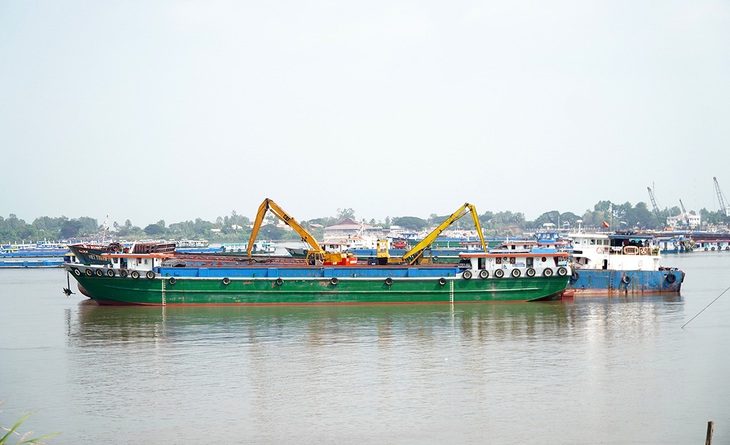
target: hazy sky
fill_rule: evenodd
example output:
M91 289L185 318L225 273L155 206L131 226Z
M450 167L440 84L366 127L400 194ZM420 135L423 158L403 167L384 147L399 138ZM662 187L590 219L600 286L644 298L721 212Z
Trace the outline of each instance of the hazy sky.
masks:
M680 198L688 209L719 210L712 177L716 176L727 196L730 190L730 1L364 1L62 1L4 0L0 2L0 216L13 213L29 222L39 216L93 217L144 226L162 219L169 223L201 217L208 220L235 212L253 217L261 201L269 196L299 221L336 214L337 209L352 208L358 218L447 215L468 201L480 211L520 211L530 220L549 210L581 214L600 200L650 204L647 187L653 185L660 208L678 206Z

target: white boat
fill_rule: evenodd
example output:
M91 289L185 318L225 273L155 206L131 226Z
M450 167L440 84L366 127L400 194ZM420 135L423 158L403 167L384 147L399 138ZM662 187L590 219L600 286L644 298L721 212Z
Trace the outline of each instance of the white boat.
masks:
M659 246L655 244L653 236L628 233L579 233L569 234L572 244L573 274L571 278L569 288L573 290L575 296L586 295L597 295L618 291L630 293L648 293L679 292L684 278L684 272L676 268L665 267L660 264L661 259Z

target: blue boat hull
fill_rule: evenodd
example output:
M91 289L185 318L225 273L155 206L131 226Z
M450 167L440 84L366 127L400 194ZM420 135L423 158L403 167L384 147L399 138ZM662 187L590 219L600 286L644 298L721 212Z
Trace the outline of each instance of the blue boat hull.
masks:
M685 276L684 272L676 268L659 270L660 271L632 271L610 270L591 270L583 269L575 271L569 283L568 289L573 291L574 296L601 295L614 292L631 293L678 293Z
M0 259L0 269L13 268L35 268L58 267L62 266L64 263L64 258L37 258L39 259L10 260Z

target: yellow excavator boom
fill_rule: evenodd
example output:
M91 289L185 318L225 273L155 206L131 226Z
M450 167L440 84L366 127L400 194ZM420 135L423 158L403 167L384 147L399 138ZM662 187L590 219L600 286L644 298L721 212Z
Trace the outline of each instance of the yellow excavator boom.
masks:
M484 238L476 209L474 205L466 203L444 221L420 242L402 256L400 260L410 265L419 263L426 248L432 244L439 235L453 223L467 214L470 213L474 222L478 234L481 242L482 249L487 253L487 246Z
M307 243L310 247L307 254L307 262L311 264L320 264L324 263L339 264L346 263L347 256L340 253L333 253L325 252L313 236L304 227L288 214L277 204L273 200L266 198L259 207L254 223L247 248L247 253L250 259L252 255L253 246L267 211L269 211L299 234L303 242Z
M307 243L315 252L322 252L323 250L312 235L292 217L289 215L271 199L266 198L259 207L254 223L247 248L247 253L250 258L252 255L252 250L257 236L264 219L266 212L269 211L286 224L288 225L300 235L303 242Z

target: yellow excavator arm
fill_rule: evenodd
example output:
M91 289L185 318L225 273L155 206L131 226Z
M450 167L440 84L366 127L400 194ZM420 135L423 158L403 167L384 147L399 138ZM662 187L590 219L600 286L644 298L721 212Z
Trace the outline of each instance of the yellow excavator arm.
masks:
M339 253L331 253L325 252L312 235L299 223L272 200L267 197L259 207L254 223L247 248L247 254L251 258L253 246L267 211L269 211L299 234L303 242L307 243L310 247L307 254L307 262L310 264L343 264L343 259L346 260L346 255Z
M420 242L402 256L400 260L410 265L419 263L426 248L431 245L438 236L453 223L467 214L470 213L474 222L478 234L481 242L482 249L487 253L487 246L482 231L475 206L466 202L455 212L430 233Z

